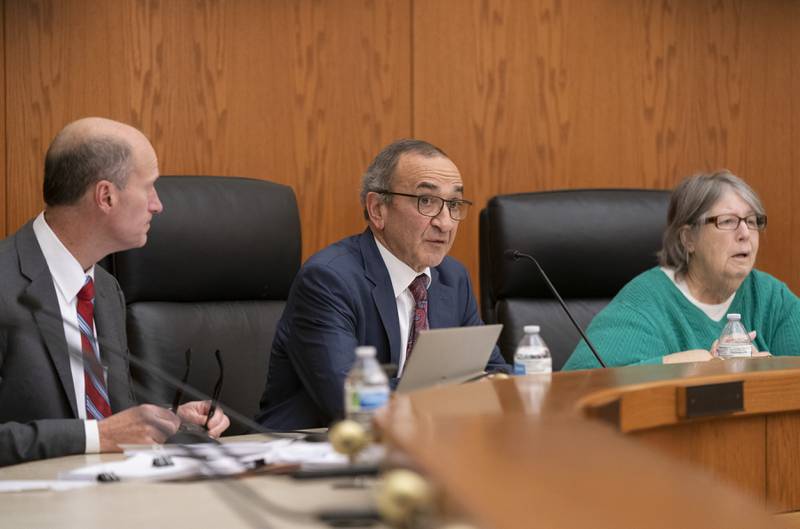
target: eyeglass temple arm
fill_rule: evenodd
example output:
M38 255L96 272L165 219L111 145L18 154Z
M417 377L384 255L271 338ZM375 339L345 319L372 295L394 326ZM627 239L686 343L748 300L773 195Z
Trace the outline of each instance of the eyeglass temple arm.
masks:
M192 352L190 346L185 352L185 370L183 376L181 380L184 385L187 383L191 367L191 360ZM172 411L176 413L183 397L183 389L179 386L176 391L172 405Z
M219 375L215 385L210 407L203 427L208 431L208 425L216 410L218 404L218 400L221 393L224 376L224 365L221 356L221 352L218 348L215 352L215 356L219 369Z

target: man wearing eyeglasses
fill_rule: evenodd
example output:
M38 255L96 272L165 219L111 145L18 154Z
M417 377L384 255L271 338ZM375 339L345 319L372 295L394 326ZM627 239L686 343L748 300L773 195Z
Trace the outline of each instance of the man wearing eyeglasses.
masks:
M481 324L467 271L462 265L447 255L454 241L460 221L467 216L471 203L463 197L464 185L458 169L443 151L425 141L406 139L393 143L382 150L368 168L362 180L361 201L368 227L363 233L340 241L311 257L297 275L274 340L259 421L268 428L287 429L326 426L344 415L343 383L354 361L354 349L360 345L376 346L378 362L398 364L401 375L406 360L420 331L425 329L477 325ZM487 366L488 371L507 371L508 367L496 347Z
M67 125L50 144L45 161L44 192L45 210L0 244L0 269L3 279L0 285L0 465L78 453L121 451L120 445L161 443L176 432L182 421L202 425L207 423L209 435L218 436L230 423L222 411L212 415L210 402L189 402L174 411L151 405L137 405L132 396L125 325L125 303L118 283L96 263L108 254L145 245L152 217L163 210L154 186L158 173L158 162L152 146L142 133L128 125L101 118L85 118Z

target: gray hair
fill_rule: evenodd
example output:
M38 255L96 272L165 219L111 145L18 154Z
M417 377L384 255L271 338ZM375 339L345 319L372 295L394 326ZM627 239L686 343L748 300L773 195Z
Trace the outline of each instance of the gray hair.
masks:
M449 157L441 149L423 140L411 139L401 139L395 141L382 149L369 166L363 176L360 194L360 201L364 211L364 218L369 219L366 208L366 197L369 192L391 191L391 184L395 169L400 158L403 154L412 153L427 157ZM383 195L383 200L387 203L391 201L391 195Z
M70 145L63 145L71 142L55 140L48 150L45 160L43 195L45 203L49 206L74 205L90 186L101 180L108 180L120 189L124 188L132 168L132 148L126 141L118 138L101 136L87 138Z
M667 225L663 237L662 248L658 255L661 266L674 268L676 276L684 274L688 268L690 257L681 239L681 233L686 227L697 231L707 218L709 211L728 189L733 191L752 208L756 215L766 215L765 210L756 192L744 181L726 169L722 169L713 173L702 173L685 178L674 190L671 195L667 218Z

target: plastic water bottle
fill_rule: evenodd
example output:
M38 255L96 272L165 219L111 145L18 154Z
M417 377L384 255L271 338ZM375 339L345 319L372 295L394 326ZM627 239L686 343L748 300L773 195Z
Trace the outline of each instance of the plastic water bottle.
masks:
M744 326L741 322L741 315L732 313L727 315L727 323L722 332L719 338L717 352L718 356L723 359L727 358L748 357L752 357L752 346L750 338Z
M517 347L514 357L514 375L521 375L539 373L550 373L552 370L552 358L549 349L539 334L540 327L536 325L528 325L524 327L524 335Z
M371 346L360 346L355 349L356 360L345 381L345 410L347 418L354 420L370 431L372 420L376 410L388 403L390 392L388 380L383 370L376 359L376 349Z

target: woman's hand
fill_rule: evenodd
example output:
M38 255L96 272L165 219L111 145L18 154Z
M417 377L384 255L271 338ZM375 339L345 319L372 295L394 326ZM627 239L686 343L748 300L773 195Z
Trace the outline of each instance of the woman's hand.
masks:
M697 349L678 352L666 355L662 359L662 363L665 364L694 362L704 362L718 357L718 339L712 343L710 350ZM754 344L752 347L752 357L760 357L771 356L770 352L759 352ZM757 334L756 331L752 331L748 334L752 342L755 340Z
M665 355L662 359L663 364L685 363L692 362L701 362L708 361L714 358L711 352L701 349L694 349Z

